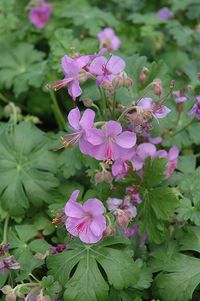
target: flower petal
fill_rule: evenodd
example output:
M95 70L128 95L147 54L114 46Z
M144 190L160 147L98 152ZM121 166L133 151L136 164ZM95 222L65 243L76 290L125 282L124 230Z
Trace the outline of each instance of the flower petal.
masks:
M106 63L106 68L113 74L118 74L123 71L125 67L125 63L123 59L122 59L118 56L112 55L108 60L107 65Z
M89 227L90 227L90 229L94 235L98 237L101 236L102 236L103 233L106 228L106 218L103 216L102 215L95 217L95 218L92 222Z
M102 75L104 74L103 67L107 62L107 59L105 57L101 56L100 57L96 57L92 62L90 65L89 69L90 73L97 75Z
M104 132L102 130L94 128L87 130L86 133L86 138L91 144L97 146L95 145L99 145L103 143L105 139Z
M77 80L73 80L73 81L69 83L68 92L69 94L73 99L74 100L79 96L82 94L82 90L79 84L79 81Z
M84 129L88 129L93 127L95 117L95 113L94 111L90 109L86 109L84 112L80 121L80 126Z
M116 143L120 146L124 148L132 148L136 143L136 134L132 132L128 131L125 131L123 132L115 138Z
M115 121L108 121L107 123L106 121L105 128L105 132L107 137L113 135L111 136L115 136L121 133L122 132L122 128L120 123Z
M153 100L150 98L143 98L138 102L138 106L139 106L146 110L151 110L153 106Z
M91 199L88 199L83 205L83 210L88 213L89 213L93 216L95 217L99 215L103 214L105 209L103 203L99 200L95 198Z
M172 146L174 147L171 147L168 153L168 159L169 161L173 161L177 160L177 159L179 155L179 150L176 146Z
M80 112L78 108L75 108L71 110L68 115L68 121L71 127L76 131L80 130L79 122L80 120Z
M86 243L90 244L95 243L101 240L102 239L102 235L98 236L95 236L91 230L89 226L85 228L79 235L80 240L84 242L85 243Z
M79 70L77 65L76 67L76 64L72 58L66 55L64 56L63 56L61 60L61 64L63 72L64 73L66 77L78 77L78 72Z

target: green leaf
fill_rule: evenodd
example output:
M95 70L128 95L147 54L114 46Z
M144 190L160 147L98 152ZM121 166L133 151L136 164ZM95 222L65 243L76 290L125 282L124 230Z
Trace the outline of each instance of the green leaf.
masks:
M97 301L104 300L108 294L109 285L113 285L117 289L122 289L131 285L137 276L135 273L135 265L130 252L124 248L118 249L117 246L124 244L124 239L120 240L118 237L116 240L112 237L110 241L108 237L107 239L98 244L93 246L78 244L76 244L69 249L60 254L49 257L48 262L47 263L51 274L66 288L64 298L65 301L82 301L87 299L89 301ZM105 281L105 275L108 283Z
M177 210L177 220L184 221L190 221L199 226L200 226L200 202L193 204L193 203L190 199L186 198L182 198L184 199L181 199L179 208Z
M14 92L17 97L23 92L27 92L30 86L36 87L40 87L44 78L44 76L47 71L47 62L42 60L45 55L41 52L37 51L33 49L33 45L26 43L23 43L16 45L12 48L6 49L8 48L0 48L0 55L5 58L0 62L0 86L4 87L7 89L14 88Z
M184 235L180 242L181 246L181 250L185 251L188 250L192 250L200 253L200 227L191 226L187 226L184 230Z
M54 280L54 277L49 275L49 276L46 277L46 276L43 277L41 282L41 286L45 289L45 295L48 295L52 298L50 299L54 299L57 294L62 290L61 286L58 282Z
M153 161L150 157L146 159L144 167L144 176L143 183L144 187L149 188L154 187L160 184L165 178L166 177L164 173L166 169L166 163L167 163L166 159L162 158L158 158L154 160Z
M58 186L58 182L54 175L56 171L56 167L54 155L48 150L48 146L47 144L48 140L44 133L31 124L30 123L22 122L14 128L14 132L12 133L5 132L1 135L0 156L1 163L0 170L0 191L1 195L0 199L2 208L9 212L11 216L21 216L29 207L31 202L36 207L42 206L43 202L48 202L52 199L51 191Z
M150 189L152 190L142 189L141 192L142 202L140 206L140 210L139 213L143 220L141 225L144 232L146 231L149 240L155 243L161 243L165 238L167 227L166 229L167 224L166 223L170 218L174 211L178 205L178 201L171 188L165 187L159 187L161 188Z
M183 254L179 254L174 258L172 258L168 265L165 267L164 272L160 273L155 279L155 283L157 287L159 295L163 301L188 301L192 299L193 292L200 282L200 260Z
M62 151L58 158L58 166L63 172L64 177L67 179L77 174L77 171L81 169L83 165L82 163L82 159L83 157L79 149L79 147L74 147L72 148L68 148Z

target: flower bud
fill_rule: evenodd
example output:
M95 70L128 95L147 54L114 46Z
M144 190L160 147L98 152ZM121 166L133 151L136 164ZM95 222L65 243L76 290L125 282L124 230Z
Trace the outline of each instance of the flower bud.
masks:
M86 71L83 69L82 68L79 72L78 77L78 79L80 83L85 83L83 82L87 81L88 77L88 75L87 71Z
M12 292L12 287L9 285L5 285L4 288L3 286L1 290L3 294L7 294Z
M113 79L112 83L112 87L113 85L114 89L117 89L122 87L124 82L123 78L121 76L117 76Z
M6 295L5 298L6 301L16 301L16 297L14 293L10 293Z
M102 87L110 93L112 93L110 94L114 93L114 89L112 85L109 81L105 80L104 80L101 85Z
M163 91L163 89L161 85L157 85L159 86L155 86L154 89L154 93L157 95L161 95Z
M118 214L116 220L118 225L123 229L125 229L127 227L131 217L131 212L127 211L123 211L121 210Z
M92 107L93 103L92 99L88 98L87 98L83 100L83 103L85 107Z
M133 80L129 77L128 77L124 79L124 84L123 82L124 87L129 88L133 85Z
M144 85L144 81L145 82L147 77L145 73L142 72L140 75L139 79L142 85L143 83Z
M110 236L114 234L115 234L116 230L115 227L112 226L112 225L108 225L110 226L107 226L103 233L104 238L105 237Z

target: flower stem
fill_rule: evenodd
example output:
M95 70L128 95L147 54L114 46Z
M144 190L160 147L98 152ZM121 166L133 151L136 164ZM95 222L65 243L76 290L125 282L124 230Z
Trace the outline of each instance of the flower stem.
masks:
M8 227L10 216L8 215L5 220L4 224L3 237L3 243L7 243L7 237Z
M130 107L129 107L121 113L122 114L118 117L117 121L119 122L126 114L127 113L131 110L135 108L137 106L134 105Z
M52 102L52 106L55 117L60 130L63 130L65 126L65 120L62 114L58 105L57 100L55 94L53 90L51 90L49 91L51 98Z
M113 96L112 109L112 113L113 117L115 117L115 113L116 103L116 92L114 92Z
M173 137L185 130L187 128L192 124L193 120L194 119L190 120L187 124L177 131L172 134L171 133L171 137Z

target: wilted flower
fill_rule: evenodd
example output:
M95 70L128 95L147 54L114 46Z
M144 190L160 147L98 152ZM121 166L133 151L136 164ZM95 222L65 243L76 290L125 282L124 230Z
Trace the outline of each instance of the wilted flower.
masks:
M168 9L167 7L164 7L160 9L157 13L158 14L156 14L159 19L163 20L167 20L173 17L174 16L173 12Z
M115 179L118 180L122 178L124 178L125 175L129 172L130 168L130 167L127 161L126 160L124 161L121 159L117 159L119 160L116 160L112 166L112 173L114 177L115 175Z
M13 256L10 256L6 257L0 260L0 273L2 273L3 274L5 270L11 270L20 269L20 264L17 262L13 262L14 258Z
M157 104L150 98L143 98L138 102L138 106L142 107L142 109L153 114L151 115L158 119L160 119L166 117L171 111L170 109L162 104Z
M123 157L126 161L126 158L130 157L130 153L132 149L136 142L136 137L135 133L127 131L122 132L122 128L119 122L113 121L108 121L102 130L94 128L87 131L87 140L95 147L90 150L89 155L99 160L116 160Z
M31 9L29 13L29 19L30 21L36 28L41 29L43 28L49 19L52 12L52 5L48 3L43 0L40 0L39 2L39 6L31 8Z
M125 66L125 62L118 56L111 55L108 59L102 56L95 58L90 65L89 69L90 73L96 76L97 84L97 85L101 85L103 81L108 81L112 83L112 82L116 75L118 75L124 70Z
M104 30L98 33L98 39L100 43L100 48L106 47L109 50L117 50L120 46L121 43L120 40L115 34L114 30L111 28L105 28Z
M103 233L106 228L106 219L103 214L105 209L101 201L95 198L87 200L83 205L76 202L78 195L80 192L79 190L75 190L66 204L64 210L64 212L67 218L65 223L67 231L74 236L79 236L80 240L86 243L95 243L102 239Z
M139 190L136 186L131 186L133 187L128 187L126 188L126 192L130 198L131 202L136 204L140 204L142 201L140 197Z
M68 147L75 144L75 143L79 142L79 146L82 153L87 154L91 146L88 142L86 138L86 131L92 128L94 123L95 113L95 112L90 109L86 109L81 118L80 112L78 108L74 108L69 112L68 116L69 128L75 132L62 136L62 139L65 146Z
M175 91L172 93L175 99L175 103L183 103L187 101L188 99L188 97L184 92L180 91Z
M124 200L116 198L108 198L107 202L109 211L111 211L114 215L118 215L122 212L120 211L128 212L130 218L135 217L136 217L137 213L137 209L136 208L131 202L129 198L125 198Z
M193 116L195 116L199 121L200 119L200 96L196 96L196 102L189 112L188 111L188 115Z

